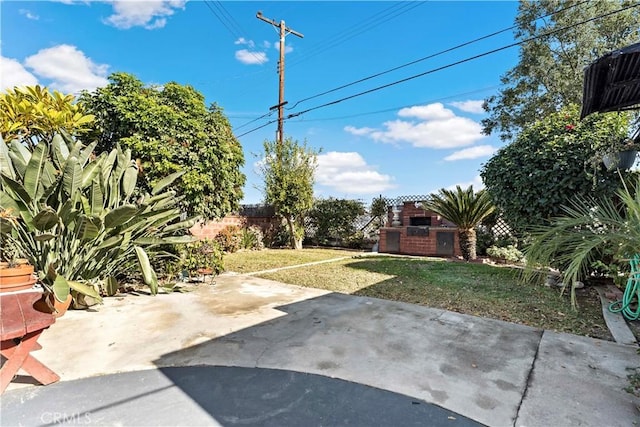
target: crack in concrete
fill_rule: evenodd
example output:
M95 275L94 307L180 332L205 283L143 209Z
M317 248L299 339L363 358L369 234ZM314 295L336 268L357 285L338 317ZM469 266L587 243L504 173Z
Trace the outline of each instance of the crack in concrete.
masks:
M546 330L542 330L540 334L536 349L527 377L521 399L516 410L516 412L513 423L513 427L517 427L517 422L521 408L525 399L527 395L532 378L535 367L537 361L542 339Z

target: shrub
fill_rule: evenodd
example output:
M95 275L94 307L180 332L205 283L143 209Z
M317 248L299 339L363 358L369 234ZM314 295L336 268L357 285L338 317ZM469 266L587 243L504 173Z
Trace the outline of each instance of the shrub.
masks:
M508 262L519 262L523 260L523 256L522 252L517 249L514 245L509 245L505 247L494 246L487 248L487 253L490 257Z
M262 229L258 226L253 225L248 228L242 229L241 246L243 249L256 250L260 250L264 249L264 238L263 234Z
M315 235L314 239L316 244L330 244L336 242L339 244L345 244L348 239L356 233L355 224L355 220L361 215L365 213L364 207L361 202L354 200L327 198L315 201L312 209L309 213L310 225L315 228Z
M215 241L219 244L223 251L230 253L234 253L238 251L241 247L242 243L242 230L237 226L233 225L229 225L220 231L215 237Z
M0 138L0 163L2 170L0 182L0 235L4 244L8 242L34 265L43 283L52 289L58 299L66 300L70 287L76 291L99 298L94 289L95 282L109 283L108 289L112 289L117 276L137 268L153 294L157 292L157 277L149 261L149 253L156 255L162 245L191 242L192 237L181 235L196 222L196 218L180 221L181 210L176 206L180 201L172 191L163 191L180 173L171 175L157 183L150 193L134 197L138 170L129 150L116 149L96 157L91 154L96 143L86 146L68 137L56 135L50 140L40 140L31 153L19 140L13 140L9 146Z
M217 275L224 270L224 252L220 245L216 240L210 239L203 239L182 246L179 250L179 259L178 264L179 270L187 271L190 276L202 269L207 269L211 270L212 274Z

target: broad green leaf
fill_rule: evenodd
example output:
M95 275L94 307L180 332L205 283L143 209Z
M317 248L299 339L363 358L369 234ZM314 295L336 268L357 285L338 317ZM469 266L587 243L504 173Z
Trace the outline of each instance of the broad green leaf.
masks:
M13 162L9 156L9 148L0 135L0 173L8 176L13 179L15 179L15 175L13 166Z
M135 189L137 180L138 172L138 168L136 164L132 162L126 170L125 170L122 181L122 190L124 198L128 199L133 193Z
M94 298L100 302L102 302L102 298L93 286L83 283L75 281L68 281L69 287L75 291L88 296Z
M25 190L33 200L38 200L43 192L41 185L41 180L45 163L48 153L48 147L46 141L41 141L35 148L27 165L24 181L24 186Z
M158 285L157 278L155 272L151 266L149 260L148 256L144 249L138 246L133 246L136 253L140 266L143 277L143 281L150 287L151 294L154 295L157 293Z
M162 191L165 188L173 183L174 181L185 173L184 171L180 171L171 174L164 178L159 181L153 188L151 192L152 195L156 195Z
M105 216L104 221L105 228L108 229L114 228L120 225L124 224L133 218L138 212L138 208L134 205L123 205L111 211Z
M90 157L98 143L98 141L96 140L88 145L84 148L83 148L78 156L78 160L81 165L85 166L89 160Z
M70 284L63 276L58 274L56 277L52 287L55 298L60 302L64 302L68 297L70 290Z
M79 189L81 185L82 181L82 169L78 161L77 157L73 156L68 158L63 171L63 189L65 193L69 196L74 195Z
M195 217L196 218L191 218L177 223L166 226L163 230L164 232L168 232L176 230L185 229L191 229L198 222L199 218Z
M108 296L112 296L116 294L118 292L119 286L118 282L115 277L111 276L110 276L106 278L105 283L105 290Z
M190 243L194 242L198 240L195 236L171 236L162 238L154 237L145 237L134 240L134 244L139 245L151 245L174 244L183 244Z
M6 218L0 217L0 234L6 234L11 232L15 227L14 222Z
M103 249L114 247L120 245L123 239L124 238L120 235L116 235L108 238L103 241L97 248L98 250Z
M45 231L49 230L54 227L58 224L59 219L58 215L55 210L47 206L38 213L33 219L33 224L36 229L40 231Z
M53 152L52 151L54 161L56 162L58 168L62 169L66 161L69 156L69 150L65 142L60 134L55 134L53 138L51 143Z
M95 239L99 234L101 226L102 226L100 218L91 218L81 214L80 218L77 231L78 238L82 240L88 240Z
M98 216L103 214L104 208L103 206L104 202L104 195L102 191L102 187L99 181L99 177L96 176L91 183L90 192L89 196L91 209L91 215Z
M31 204L32 200L28 193L22 185L18 182L4 175L0 175L1 180L10 190L14 192L17 197L27 206Z
M25 175L27 167L27 162L23 159L21 155L14 152L15 151L9 151L9 157L11 160L16 174L14 179L18 180L20 179L24 180Z
M47 241L57 237L56 235L49 233L41 233L43 234L39 234L34 237L34 240L37 241L41 242L42 241Z

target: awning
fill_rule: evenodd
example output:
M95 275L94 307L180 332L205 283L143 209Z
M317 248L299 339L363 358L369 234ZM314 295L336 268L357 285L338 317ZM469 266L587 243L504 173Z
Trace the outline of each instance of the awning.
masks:
M640 108L640 42L606 54L595 61L585 69L585 73L583 93L583 102L581 114L581 119L594 112L604 112L626 110L635 107Z

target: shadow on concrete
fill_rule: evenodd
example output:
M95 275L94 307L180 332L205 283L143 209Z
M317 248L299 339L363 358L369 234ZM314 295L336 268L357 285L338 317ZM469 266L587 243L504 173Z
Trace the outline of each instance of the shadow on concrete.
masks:
M333 293L276 307L286 315L164 355L153 362L160 368L184 365L232 366L254 368L282 369L338 378L355 383L409 396L422 407L430 409L447 423L467 417L481 423L498 425L512 424L516 417L542 331L533 328L396 302ZM398 412L397 401L388 400L362 399L363 408L368 405L371 411L388 411L399 416L412 413L414 404L399 406L405 409ZM360 407L346 386L340 386L337 401L344 399L356 408ZM189 386L183 390L199 403L203 396ZM348 421L371 425L373 418L360 420L356 417ZM411 421L398 418L392 425L405 425ZM352 411L353 416L366 416L366 411ZM261 392L265 395L273 391L268 386ZM425 418L422 423L435 425L431 419ZM325 424L318 418L316 425ZM340 426L347 423L335 420ZM274 408L283 408L279 402ZM257 413L269 412L264 408ZM264 404L273 403L267 399Z
M35 395L23 400L24 390L15 390L2 399L2 425L22 425L47 426L80 424L85 425L174 426L180 425L265 426L371 426L375 425L430 426L479 426L482 425L439 407L398 394L337 379L316 375L281 370L229 367L194 366L190 367L166 367L161 369L115 374L59 383L40 390Z

